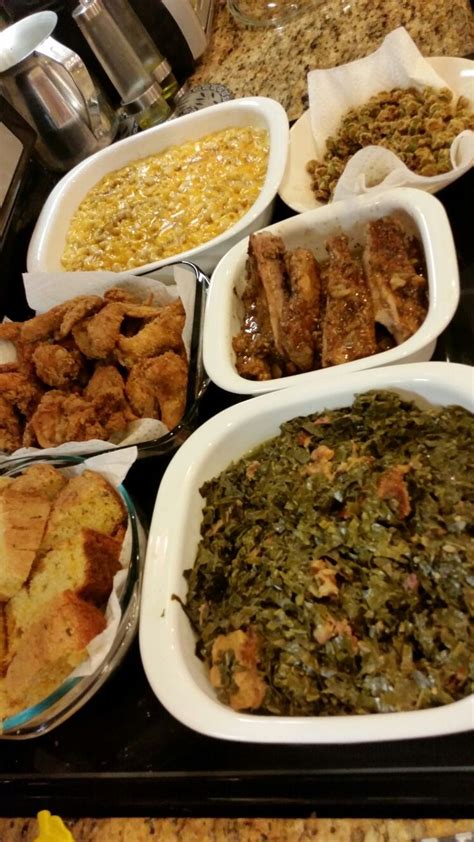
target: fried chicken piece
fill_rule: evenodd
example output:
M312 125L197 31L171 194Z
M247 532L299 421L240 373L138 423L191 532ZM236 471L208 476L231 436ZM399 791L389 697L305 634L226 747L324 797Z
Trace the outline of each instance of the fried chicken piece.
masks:
M128 423L136 418L129 405L125 395L125 385L122 375L114 365L102 365L98 364L91 378L84 391L83 396L92 403L98 418L104 427L108 437L117 432L124 430Z
M120 302L112 302L108 303L97 313L86 321L85 327L85 331L87 338L87 357L95 359L104 359L110 356L114 350L120 335L120 328L125 315L125 305Z
M29 422L28 435L34 434L40 447L53 447L69 441L84 441L92 439L99 439L103 440L107 438L103 425L99 422L93 405L82 397L57 390L51 390L44 395Z
M20 420L12 405L0 395L0 451L7 453L12 453L21 446L22 441Z
M54 388L60 389L65 387L76 381L79 375L81 367L80 363L74 355L64 347L58 344L52 343L39 343L35 348L31 358L38 378L48 385Z
M44 313L39 314L23 323L20 330L20 340L25 343L36 342L57 336L64 337L70 332L74 324L90 312L102 306L102 299L95 295L77 296L50 309Z
M322 333L322 366L326 367L352 361L376 353L375 325L372 299L360 265L351 254L347 237L342 234L330 239L326 244L329 255L329 263L324 276L326 283L326 305Z
M42 396L42 391L36 384L31 382L22 372L13 371L11 372L0 372L0 394L4 400L16 407L22 414L29 416L36 407Z
M372 294L376 321L385 326L399 344L415 333L424 321L427 311L427 283L425 278L415 270L410 254L410 243L406 235L394 219L386 217L368 223L366 242L363 257L364 266L369 286Z
M103 301L101 297L97 295L87 295L83 296L78 296L68 301L66 310L63 316L59 329L59 336L63 338L69 334L74 326L84 318L100 309L103 305Z
M118 341L115 353L117 359L125 368L131 368L137 362L142 359L155 356L169 350L178 351L183 351L182 333L185 321L185 313L182 301L178 299L160 308L156 318L146 324L138 333L131 337L121 336Z
M120 288L113 287L109 289L104 292L104 296L105 301L110 302L129 302L134 303L135 299L133 295L128 291Z
M2 322L0 325L0 339L9 341L13 341L13 342L19 338L22 325L22 322Z
M312 252L303 248L297 248L286 254L286 265L290 290L289 298L281 316L282 343L287 356L297 367L302 372L311 370L314 366L314 360L317 342L317 332L320 314L320 304L321 284L319 266Z
M133 366L128 377L126 385L126 393L132 408L140 418L159 418L171 430L177 425L183 416L186 403L186 394L188 371L188 366L184 359L170 350L159 356L141 361Z

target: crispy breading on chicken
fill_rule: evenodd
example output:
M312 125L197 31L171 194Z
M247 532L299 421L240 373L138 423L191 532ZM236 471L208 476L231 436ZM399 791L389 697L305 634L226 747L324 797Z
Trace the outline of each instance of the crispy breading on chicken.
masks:
M22 326L22 322L2 322L0 325L0 340L14 341L19 338Z
M322 330L322 366L326 367L352 361L376 353L376 347L374 315L372 300L361 266L351 254L347 237L342 234L329 239L326 244L329 255L329 261L324 277L326 285L325 294L326 302Z
M320 315L321 284L319 266L313 254L309 249L297 248L286 254L285 262L288 276L289 295L282 313L280 321L283 347L287 356L296 366L302 372L311 370L314 366L315 351L317 344L317 333Z
M37 377L44 383L53 388L61 389L69 386L77 380L81 369L81 365L80 361L75 354L63 346L55 343L48 343L39 343L34 349L32 356L32 361Z
M125 394L125 381L115 365L97 364L92 376L82 394L93 406L100 422L104 427L108 437L118 432L124 431L128 423L136 418L130 407Z
M172 351L167 351L159 356L147 359L137 363L131 368L126 385L126 393L132 408L139 417L160 419L170 430L174 428L182 418L185 409L188 371L188 366L184 359Z
M85 322L80 322L77 327L79 331L83 324L87 338L87 357L91 359L106 359L112 354L118 341L120 334L120 328L125 315L124 304L120 302L112 301L104 306L101 310L91 317ZM77 340L75 331L73 334Z
M75 323L79 321L89 313L100 308L103 302L100 296L94 295L78 296L51 308L44 313L39 314L21 325L20 336L21 341L25 343L36 342L50 338L65 337L71 330Z
M19 416L15 411L11 403L6 400L0 394L0 450L8 453L12 453L21 446L22 440L21 425Z
M26 375L18 371L0 372L0 394L3 399L18 409L24 415L28 417L35 408L40 400L43 393L40 387L35 383L30 381Z
M135 363L148 357L154 357L168 350L178 351L182 353L184 349L182 336L185 320L185 311L180 298L160 308L157 317L147 323L133 336L120 336L115 351L116 358L125 368L131 368Z
M27 428L28 444L32 444L33 434L40 447L53 447L69 441L84 441L92 439L103 439L107 437L104 427L99 421L95 410L92 404L84 398L74 394L68 394L59 390L52 390L44 394L36 410L30 419Z
M364 267L374 303L374 312L376 321L385 326L399 344L415 333L424 321L427 311L427 283L425 278L417 272L411 255L412 249L410 241L395 219L388 217L368 222L367 228L366 243L363 254Z

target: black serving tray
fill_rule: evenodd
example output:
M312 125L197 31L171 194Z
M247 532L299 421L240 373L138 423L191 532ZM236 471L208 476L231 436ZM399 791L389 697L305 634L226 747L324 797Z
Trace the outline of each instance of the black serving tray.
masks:
M49 735L28 742L0 743L0 812L6 816L28 816L45 807L64 816L145 816L306 817L311 815L337 817L472 817L474 808L474 732L427 739L351 745L255 745L217 740L194 733L176 721L160 704L148 684L141 665L137 641L116 673L83 709ZM473 171L438 194L447 211L453 228L461 273L462 295L456 317L437 343L435 358L474 365L473 320L474 274L474 242L472 225ZM138 461L127 478L126 485L147 517L151 516L156 491L168 458ZM199 405L199 422L241 398L223 392L211 384ZM289 208L277 202L275 220L291 215Z

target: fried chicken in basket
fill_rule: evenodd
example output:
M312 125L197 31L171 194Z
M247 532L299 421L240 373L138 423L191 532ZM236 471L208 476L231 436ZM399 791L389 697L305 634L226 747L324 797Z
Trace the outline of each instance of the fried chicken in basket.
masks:
M182 337L186 313L179 298L159 307L149 299L143 302L124 289L110 288L103 296L93 295L78 296L24 322L6 322L0 325L0 339L12 342L16 351L16 362L0 365L0 451L10 454L22 446L54 447L69 441L110 440L116 443L125 436L130 422L146 418L159 419L170 429L179 423L185 411L188 373L188 364Z

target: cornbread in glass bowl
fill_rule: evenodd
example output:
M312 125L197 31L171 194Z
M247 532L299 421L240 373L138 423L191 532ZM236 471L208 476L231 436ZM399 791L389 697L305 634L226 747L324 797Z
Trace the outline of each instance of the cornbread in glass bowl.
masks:
M13 656L2 680L1 695L3 717L0 721L0 739L24 739L39 736L60 725L93 696L123 659L134 637L138 620L139 597L145 544L143 531L133 502L123 485L108 484L100 468L87 470L84 459L72 456L17 460L2 467L0 482L7 494L9 481L45 482L54 494L51 477L69 481L62 488L69 489L68 500L74 499L69 519L63 519L59 531L57 521L50 527L49 534L57 538L60 532L65 541L56 544L38 561L20 594L24 599L16 602L10 615L6 616L13 599L2 604L4 625L11 635ZM105 576L97 575L99 554L101 559L100 569L110 566L111 556L116 554L109 545L118 542L101 530L106 520L110 523L111 506L106 512L107 501L98 499L94 507L97 528L88 526L86 513L80 541L74 541L75 535L64 536L74 520L78 520L78 499L83 493L69 483L97 474L99 493L108 487L112 509L123 512L120 560L108 573L113 575L113 586L108 599L104 597ZM21 639L16 640L15 622L20 626L28 601L37 611L22 633L32 653L29 658ZM58 569L53 579L46 580L46 566L53 567L68 547L67 574ZM9 686L23 689L24 707L16 701L7 705ZM37 470L40 465L43 470L40 481L35 473L28 478L28 469ZM17 668L33 668L30 679ZM84 587L74 590L74 581L79 582L82 576ZM86 511L86 497L84 493L81 517ZM54 501L48 524L54 520ZM61 500L61 515L68 502ZM72 580L63 592L66 579ZM31 633L37 630L37 641ZM40 690L47 687L43 698ZM17 665L11 669L17 655Z

